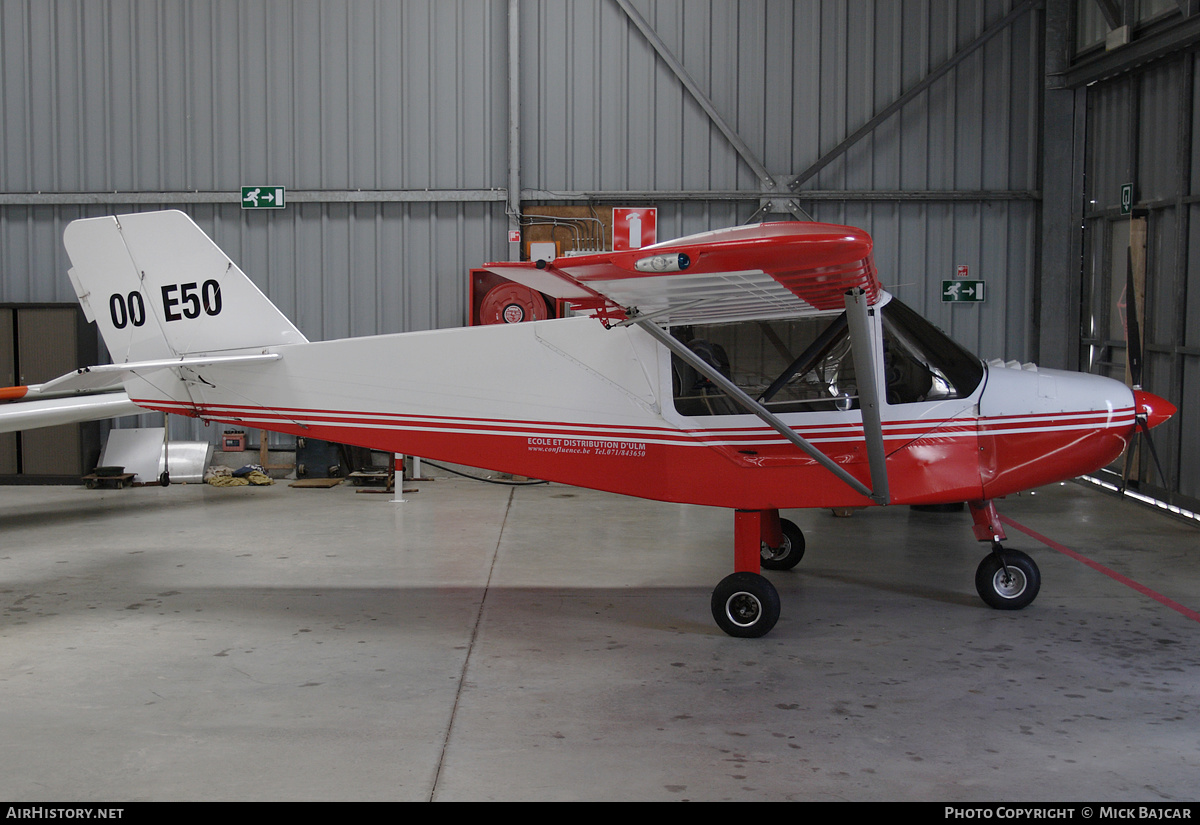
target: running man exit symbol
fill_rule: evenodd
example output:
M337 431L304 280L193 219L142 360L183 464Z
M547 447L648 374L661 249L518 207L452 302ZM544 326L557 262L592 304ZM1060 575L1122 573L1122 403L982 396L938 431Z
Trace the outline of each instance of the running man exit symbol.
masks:
M942 280L942 302L984 302L984 282L980 280Z
M241 186L241 205L243 209L283 209L286 205L285 188L277 186Z

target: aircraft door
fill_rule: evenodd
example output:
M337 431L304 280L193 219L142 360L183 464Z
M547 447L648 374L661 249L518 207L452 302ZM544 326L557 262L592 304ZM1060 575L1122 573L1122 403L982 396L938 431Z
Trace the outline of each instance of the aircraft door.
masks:
M857 408L857 382L844 313L836 316L679 327L671 332L710 365L777 416L798 413L850 411ZM672 359L673 393L676 411L686 416L747 414L739 405L714 400L716 396L729 401L718 389L675 355Z
M828 313L807 317L676 327L671 334L803 438L817 440L819 449L841 464L858 464L866 460L862 445L857 378L845 313ZM684 427L722 435L723 444L715 446L736 463L761 467L813 463L810 459L676 355L671 356L673 406Z
M977 407L985 372L981 361L894 297L882 308L883 378L883 422L893 503L920 503L924 500L945 501L948 496L961 496L964 500L982 497L977 428Z

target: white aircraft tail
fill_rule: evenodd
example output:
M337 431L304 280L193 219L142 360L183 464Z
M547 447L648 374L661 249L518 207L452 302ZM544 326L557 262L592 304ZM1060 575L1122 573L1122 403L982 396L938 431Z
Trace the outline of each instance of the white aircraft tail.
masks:
M116 365L306 342L304 336L186 214L175 210L76 220L65 229L64 243L73 265L69 275L87 318L96 322Z

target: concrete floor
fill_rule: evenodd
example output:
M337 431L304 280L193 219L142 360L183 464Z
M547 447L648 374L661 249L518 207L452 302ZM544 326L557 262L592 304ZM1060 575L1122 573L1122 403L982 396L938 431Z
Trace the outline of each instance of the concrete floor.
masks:
M732 568L732 517L728 512L634 500L556 485L510 488L454 479L423 481L403 504L352 489L150 487L119 491L16 487L0 489L0 798L27 801L246 800L702 800L1173 801L1197 799L1200 773L1200 622L1012 529L1009 543L1031 553L1042 567L1043 593L1030 609L1012 614L983 607L972 577L985 548L972 540L967 513L937 515L890 507L835 519L826 511L789 513L808 534L808 554L798 569L774 575L784 612L774 632L760 640L735 640L718 631L709 614L710 589ZM1200 607L1200 530L1084 487L1069 483L1001 502L1001 513L1194 610Z

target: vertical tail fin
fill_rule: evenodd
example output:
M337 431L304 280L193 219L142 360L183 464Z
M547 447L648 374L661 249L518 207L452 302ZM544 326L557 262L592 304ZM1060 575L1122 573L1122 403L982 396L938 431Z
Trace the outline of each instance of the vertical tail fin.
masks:
M65 229L64 243L73 265L69 275L87 319L96 321L115 364L305 342L304 336L186 214L175 210L76 220Z

